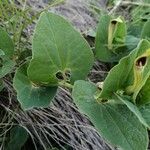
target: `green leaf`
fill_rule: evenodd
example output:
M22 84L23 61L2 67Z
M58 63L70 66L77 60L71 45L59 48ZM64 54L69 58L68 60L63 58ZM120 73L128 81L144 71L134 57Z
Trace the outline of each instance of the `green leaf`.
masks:
M8 32L5 32L0 26L0 78L4 77L6 74L10 73L14 66L15 66L15 62L11 59L13 59L14 51L14 45L11 39L7 33Z
M15 62L9 58L5 55L4 51L0 50L0 78L4 77L6 75L11 72L15 65Z
M97 91L97 89L95 85L91 83L84 81L76 81L74 87L72 95L75 103L81 112L87 115L94 125L99 133L101 135L112 144L124 150L146 150L148 145L148 134L146 128L142 125L137 117L124 105L112 103L101 103L96 101L98 100L95 100L94 95Z
M127 49L125 45L126 29L126 25L124 19L121 17L115 18L117 19L112 19L112 17L108 15L105 15L101 16L98 27L96 37L95 50L96 48L96 56L99 60L107 62L112 62L117 61L121 58L127 54Z
M149 7L144 7L138 6L140 7L136 7L131 10L131 16L132 20L129 25L129 27L131 30L129 31L133 31L132 33L137 36L140 37L141 35L141 31L145 23L145 21L149 20L150 18ZM132 30L133 28L138 30L135 31L135 32ZM143 1L142 1L143 3L145 2ZM148 1L150 0L146 0Z
M19 126L15 126L17 127L13 127L10 132L10 140L7 145L6 150L21 150L22 146L24 145L28 138L28 134L26 130L23 128Z
M136 37L136 36L131 35L127 35L126 37L125 44L127 47L128 51L130 51L130 52L136 48L141 39Z
M150 24L150 20L148 20L145 24L142 30L141 37L141 38L145 38L150 40L150 28L149 30Z
M4 51L4 52L7 57L12 58L14 53L14 45L11 39L7 33L8 32L4 31L0 26L0 49Z
M14 87L15 88L17 92L17 96L18 100L21 104L24 109L29 109L33 107L45 107L49 105L50 101L52 101L53 98L56 93L57 89L56 87L52 87L40 86L33 84L29 79L27 75L27 70L28 64L26 64L17 69L14 79L13 83Z
M124 96L116 95L118 99L122 101L129 109L129 110L133 112L144 126L150 128L150 127L144 118L138 107L131 102L130 98Z
M143 117L146 121L149 126L150 126L150 103L147 104L139 106L139 109Z
M128 27L128 35L129 35L133 36L137 38L141 38L141 31L142 27L138 24L133 25L135 24L130 24Z
M95 41L96 40L95 44L96 56L99 60L109 62L109 61L113 61L115 58L115 54L113 54L110 50L109 51L107 47L108 41L108 26L111 19L112 18L108 15L105 15L101 16L98 27L96 37Z
M112 68L105 80L103 86L100 96L102 98L106 99L110 99L113 97L114 93L121 90L126 92L128 95L132 95L134 102L137 96L137 95L141 89L144 85L150 74L150 43L146 40L141 40L141 41L135 50L125 57L120 60L119 64Z
M43 13L42 13L36 27L33 39L33 46L32 44L33 50L33 56L30 64L28 70L28 75L31 81L32 81L37 84L48 85L57 85L60 80L68 80L72 83L76 80L80 79L84 79L87 75L93 64L93 54L89 46L85 40L66 20L61 17L57 15L52 13L45 12ZM68 77L68 74L70 74L70 77Z

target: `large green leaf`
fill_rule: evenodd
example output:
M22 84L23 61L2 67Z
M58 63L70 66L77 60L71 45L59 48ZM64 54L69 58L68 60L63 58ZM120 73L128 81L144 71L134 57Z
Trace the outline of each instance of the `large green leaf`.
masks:
M0 49L4 51L5 55L10 58L12 58L14 53L14 45L11 39L7 33L8 32L5 32L0 26Z
M96 38L95 48L96 50L96 56L99 60L109 62L117 61L125 55L127 54L127 49L125 45L126 31L126 25L124 19L121 17L115 18L117 19L112 19L112 17L108 15L102 15L100 19L97 31Z
M17 97L19 101L24 109L28 109L34 107L45 107L49 105L50 101L52 101L53 98L56 93L57 88L55 87L49 87L39 86L32 83L29 79L27 75L27 70L28 64L26 64L17 69L14 79L13 83L15 90L16 88L17 93Z
M148 145L148 134L146 128L142 125L137 117L124 105L112 103L101 103L97 101L94 97L94 95L97 91L97 89L95 85L91 83L84 81L76 81L74 87L72 95L75 103L81 112L82 112L87 115L94 125L99 133L107 140L113 144L123 149L124 150L146 150Z
M61 80L65 80L69 76L66 74L70 74L69 80L72 82L79 79L84 79L87 75L93 63L93 54L89 46L82 36L64 19L61 17L57 15L52 13L45 12L43 13L42 13L36 27L33 39L33 46L32 44L33 52L33 56L30 64L28 70L28 75L31 81L32 81L37 84L52 85L57 85L57 83Z
M24 145L28 138L28 134L26 130L23 128L19 126L15 126L17 127L13 127L11 130L10 135L10 139L8 143L7 144L6 150L21 150L22 146Z
M133 95L134 102L137 96L137 95L149 77L150 73L150 43L146 40L141 40L141 41L135 50L125 57L120 60L119 64L112 68L105 80L103 86L100 96L102 98L107 99L111 99L113 96L114 92L116 92L122 90L126 92L127 94L132 95Z

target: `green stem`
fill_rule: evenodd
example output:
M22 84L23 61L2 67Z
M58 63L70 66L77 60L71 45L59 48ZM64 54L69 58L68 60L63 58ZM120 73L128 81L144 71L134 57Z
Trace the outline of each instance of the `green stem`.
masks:
M71 89L73 89L73 85L70 84L66 82L59 82L58 85L64 87Z

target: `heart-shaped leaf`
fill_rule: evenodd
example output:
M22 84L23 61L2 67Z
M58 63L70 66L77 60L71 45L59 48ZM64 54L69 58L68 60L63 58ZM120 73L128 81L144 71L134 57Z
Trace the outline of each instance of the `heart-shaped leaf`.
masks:
M101 92L100 97L106 99L110 99L112 98L114 93L120 90L122 90L126 92L127 94L132 95L133 95L133 98L134 102L137 96L137 95L141 89L144 85L146 81L149 77L150 73L150 43L146 40L141 40L141 41L135 50L125 57L120 60L119 64L112 68L104 82L103 87Z
M14 53L14 45L11 39L7 33L8 32L5 32L0 26L0 49L4 51L5 55L10 58L12 58Z
M36 85L32 83L29 79L27 75L27 70L28 64L26 64L17 69L14 79L13 83L15 90L16 88L17 93L17 97L19 101L24 109L29 109L33 107L47 107L49 105L53 98L56 93L57 89L56 87L45 87Z
M127 49L125 45L126 31L126 25L124 19L121 17L115 18L117 19L112 19L112 17L108 15L105 15L101 16L98 27L96 37L95 50L96 48L96 56L99 60L107 62L110 62L117 61L121 58L127 54Z
M124 150L146 150L148 145L148 134L146 128L141 124L139 120L125 105L109 103L100 103L94 98L94 94L98 91L95 85L91 83L84 81L76 81L74 87L72 95L75 103L81 112L82 112L87 115L94 125L99 133L106 139L114 145L115 145Z
M64 19L61 17L55 14L47 12L43 12L45 13L42 13L36 27L33 39L33 46L32 44L33 52L33 56L28 69L28 75L31 81L37 84L52 85L57 85L60 80L68 80L72 83L76 80L85 78L89 72L90 68L92 67L93 61L93 54L89 46L82 36Z

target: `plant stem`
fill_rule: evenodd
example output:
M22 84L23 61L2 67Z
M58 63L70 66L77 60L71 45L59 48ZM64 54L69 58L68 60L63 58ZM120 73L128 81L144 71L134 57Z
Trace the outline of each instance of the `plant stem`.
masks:
M63 81L64 82L59 82L58 85L64 87L71 89L73 89L73 85L72 85L68 83Z

